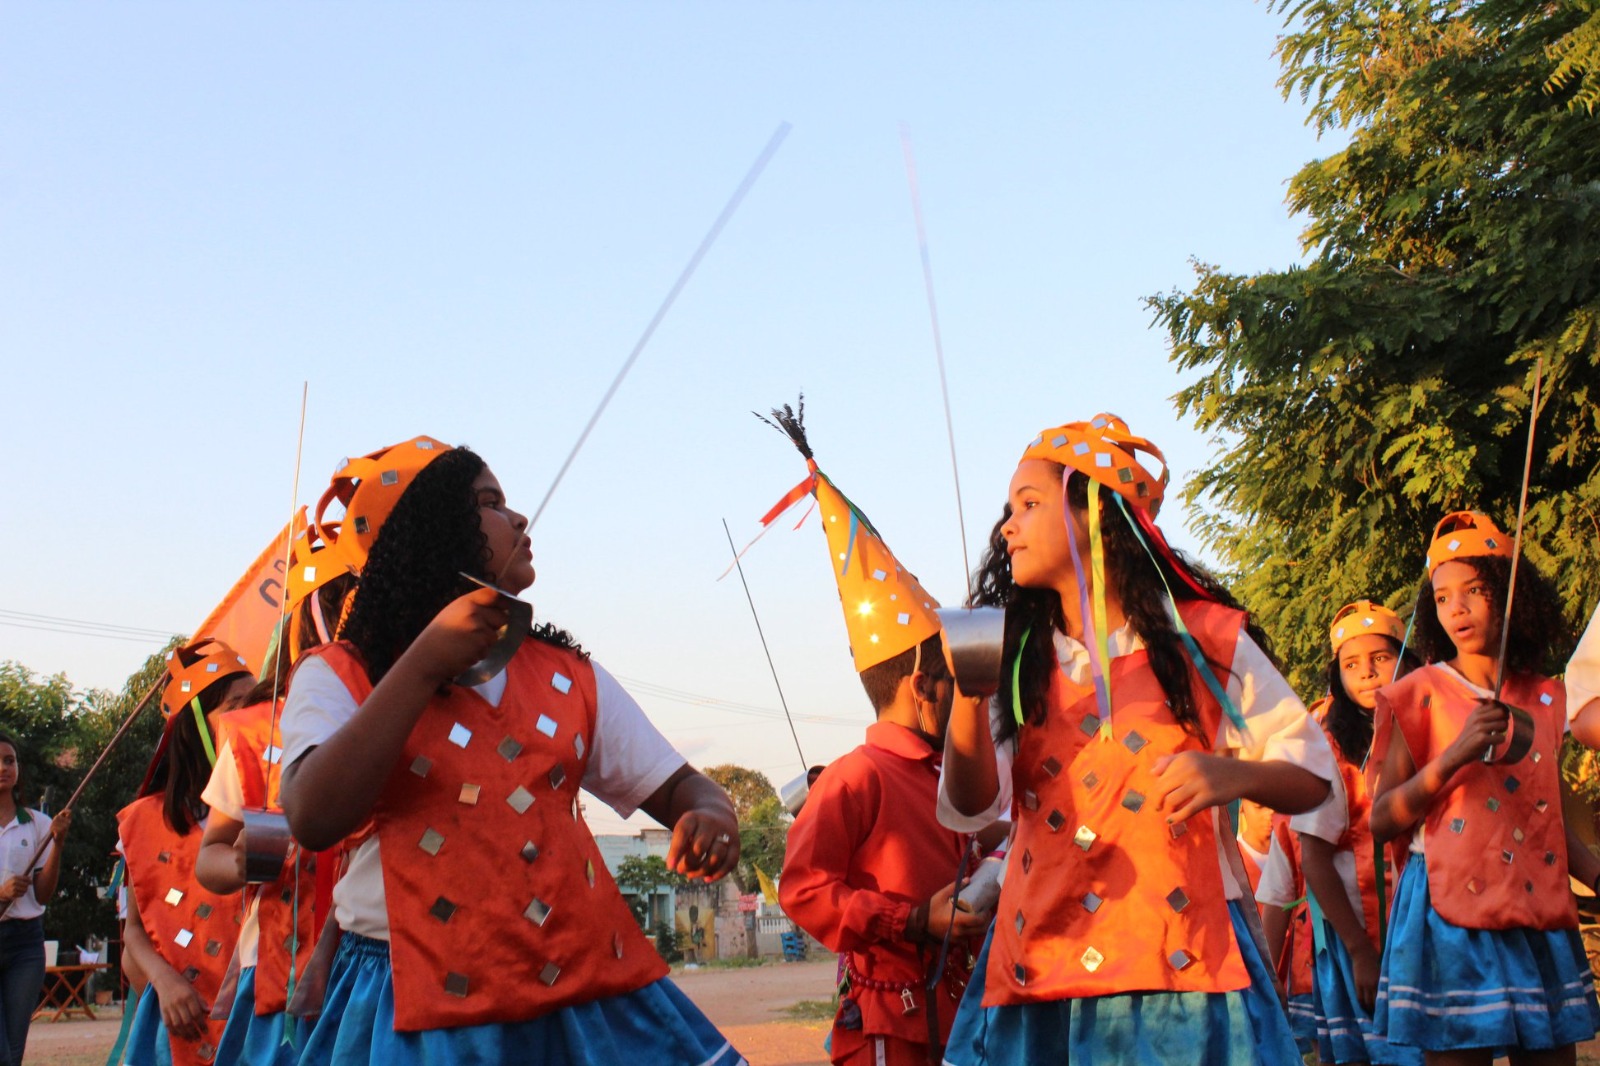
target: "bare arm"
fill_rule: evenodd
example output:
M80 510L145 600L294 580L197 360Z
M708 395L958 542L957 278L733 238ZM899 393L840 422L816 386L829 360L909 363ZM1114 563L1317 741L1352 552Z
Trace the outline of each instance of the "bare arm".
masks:
M1280 760L1251 761L1193 751L1159 757L1152 765L1152 771L1164 791L1158 801L1158 808L1166 813L1168 822L1180 822L1207 808L1230 803L1238 799L1248 799L1272 810L1292 814L1310 810L1325 800L1331 787L1329 782L1296 765Z
M1591 849L1594 838L1594 811L1588 802L1571 790L1564 776L1559 776L1559 781L1567 847L1569 875L1593 890L1600 875L1600 860Z
M944 756L945 789L950 802L957 811L969 818L980 814L994 802L999 790L995 750L989 722L988 701L964 697L958 694L953 701L946 733Z
M730 799L721 787L686 763L676 771L641 804L640 809L673 832L666 862L669 868L686 876L712 882L724 876L736 866L740 852L740 840L736 814Z
M125 954L146 977L158 997L163 1019L172 1033L182 1039L194 1039L202 1035L208 1008L192 985L158 954L143 925L131 885L126 897L128 915L124 930Z
M315 851L331 848L368 818L415 724L438 688L484 656L507 619L494 590L479 589L448 604L397 660L351 718L335 734L284 770L281 800L295 839Z
M221 896L240 891L245 886L242 823L226 816L213 807L207 821L195 870L196 878L203 887Z
M56 816L52 821L50 829L53 841L49 857L43 867L33 875L33 888L36 901L43 906L53 897L58 886L61 860L67 830L72 820L72 812L69 807Z
M1495 704L1484 701L1467 717L1461 733L1446 750L1418 770L1405 743L1398 736L1391 740L1380 773L1372 807L1371 824L1374 837L1379 844L1385 844L1420 822L1457 772L1475 762L1489 746L1504 738L1509 716Z
M1311 834L1299 833L1303 870L1309 892L1314 896L1324 916L1350 955L1358 1000L1363 1008L1371 1010L1374 1006L1381 965L1381 954L1373 938L1364 927L1362 920L1351 905L1344 885L1334 865L1335 847L1328 842Z
M1268 903L1263 907L1261 915L1263 931L1269 957L1266 961L1274 969L1282 959L1289 926L1289 911L1280 905Z
M1581 743L1590 748L1600 748L1600 698L1590 700L1576 712L1572 719L1570 729L1573 736Z

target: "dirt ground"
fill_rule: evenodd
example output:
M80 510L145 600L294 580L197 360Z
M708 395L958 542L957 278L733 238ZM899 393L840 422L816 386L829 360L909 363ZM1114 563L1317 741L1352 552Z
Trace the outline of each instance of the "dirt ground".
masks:
M828 1060L822 1046L830 1024L825 1021L792 1021L784 1009L800 1001L826 1001L832 997L835 962L831 957L802 963L775 962L758 967L675 971L672 978L747 1058L753 1066L826 1066ZM27 1066L103 1066L122 1022L119 1008L97 1010L97 1020L37 1021L31 1026L26 1057Z
M828 1061L822 1045L830 1023L824 1020L792 1020L786 1009L801 1001L826 1001L831 998L835 964L831 957L802 963L774 963L752 968L711 968L674 972L673 979L748 1059L752 1066L826 1066ZM120 1012L113 1008L101 1012L97 1021L35 1022L31 1030L26 1059L29 1066L102 1066L120 1026ZM1600 1040L1579 1048L1578 1066L1600 1066Z

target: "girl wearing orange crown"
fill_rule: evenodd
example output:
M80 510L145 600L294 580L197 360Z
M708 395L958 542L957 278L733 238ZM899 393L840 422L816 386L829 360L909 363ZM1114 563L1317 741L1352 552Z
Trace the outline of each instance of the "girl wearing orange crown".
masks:
M949 1063L1197 1063L1275 1066L1299 1058L1257 939L1258 923L1224 806L1246 798L1280 811L1305 811L1324 800L1335 772L1326 742L1268 656L1264 637L1218 583L1170 548L1153 521L1167 478L1160 452L1113 416L1043 432L1024 452L975 584L974 603L1005 608L1006 625L1000 690L987 715L973 700L959 703L948 728L940 814L950 828L972 830L1011 808L1016 828L994 926L958 1016L946 1058ZM1162 461L1159 479L1134 457L1138 452Z
M1373 1027L1387 914L1394 887L1370 830L1371 799L1365 774L1379 689L1418 664L1404 649L1405 625L1393 611L1373 601L1359 600L1338 610L1330 627L1331 658L1328 668L1329 694L1311 709L1328 735L1339 771L1329 800L1315 810L1289 819L1297 836L1310 900L1314 905L1313 930L1316 947L1313 992L1319 1057L1326 1063L1365 1063L1419 1066L1423 1058L1415 1048L1388 1045Z
M336 556L331 539L321 540L315 528L293 543L286 587L288 628L280 641L275 664L236 709L220 715L217 722L218 760L202 797L210 809L196 871L202 886L221 895L245 891L245 909L239 937L239 981L217 1056L221 1063L288 1064L296 1062L309 1029L299 1030L287 1009L294 990L306 980L318 933L315 857L291 845L278 878L265 884L246 884L244 817L247 810L282 811L278 804L282 743L280 718L291 665L308 649L328 642L327 619L337 620L353 579L343 566L329 565Z
M609 674L591 662L568 634L548 624L533 628L502 672L476 685L455 680L485 656L510 617L503 596L465 581L463 572L517 593L535 580L526 518L509 508L498 481L477 454L461 448L444 451L412 475L392 478L383 461L364 480L391 490L391 498L374 505L356 488L339 540L357 532L371 542L340 642L307 655L296 668L286 705L283 801L298 840L317 850L342 842L350 857L332 898L341 933L321 1017L301 1059L310 1064L537 1061L543 1063L651 1062L730 1066L743 1058L676 988L615 887L578 807L580 785L624 816L640 808L674 829L667 865L692 877L721 878L738 860L737 827L731 803L720 789L685 763Z
M1600 865L1582 846L1570 848L1562 815L1559 750L1566 723L1563 688L1538 672L1560 637L1561 615L1550 586L1531 566L1520 566L1511 618L1503 610L1513 563L1511 540L1483 514L1460 512L1446 516L1436 527L1414 616L1418 647L1430 664L1378 692L1371 766L1379 768L1372 809L1371 830L1400 870L1384 951L1375 1026L1390 1044L1422 1048L1431 1064L1485 1064L1508 1052L1513 1063L1573 1063L1575 1043L1595 1036L1600 1017L1567 874L1594 884ZM1503 626L1510 628L1503 665L1498 660ZM1504 685L1496 699L1496 677L1503 673Z
M138 798L118 814L119 848L126 860L128 918L125 928L126 954L148 978L152 995L143 995L130 1030L125 1059L127 1066L208 1064L214 1060L225 1022L209 1018L235 950L240 912L238 896L210 893L194 877L207 808L201 797L216 758L210 715L249 688L252 679L242 658L220 641L202 639L169 654L169 679L160 704L167 724Z

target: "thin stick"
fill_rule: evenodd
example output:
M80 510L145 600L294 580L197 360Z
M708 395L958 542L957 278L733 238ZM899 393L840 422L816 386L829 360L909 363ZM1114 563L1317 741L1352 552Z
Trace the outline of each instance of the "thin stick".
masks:
M1534 386L1530 408L1528 436L1515 530L1510 575L1502 619L1493 698L1499 701L1505 678L1505 664L1509 638L1511 614L1516 586L1517 569L1520 558L1527 498L1530 484L1542 381L1543 360L1541 355L1536 362Z
M725 517L722 521L725 532L752 614L786 719L789 725L801 763L802 773L809 772L809 765L803 753L791 713L788 707L768 645L738 556L738 551L732 539Z
M552 484L528 523L529 531L536 524L567 471L616 392L660 324L726 225L793 127L782 121L744 177L677 279L612 382L571 450L560 467Z
M287 579L291 561L294 538L294 520L299 498L298 482L300 477L309 383L305 381L303 385L289 521L284 556L285 585L280 600L280 615L278 623L278 636L279 648L273 659L272 717L269 729L267 757L270 764L279 722L279 706L278 701L280 676L281 644L288 636L285 625L288 608Z
M138 716L169 676L164 670L161 675L145 692L137 702L134 709L124 720L56 816L71 811L96 773L129 730ZM53 838L53 834L45 832L24 871L31 871ZM0 918L9 911L12 901L7 901L0 905Z
M971 573L957 460L951 405L931 265L931 258L925 229L916 170L908 125L901 122L900 133L914 215L944 406L957 507L963 559L963 593L970 590Z

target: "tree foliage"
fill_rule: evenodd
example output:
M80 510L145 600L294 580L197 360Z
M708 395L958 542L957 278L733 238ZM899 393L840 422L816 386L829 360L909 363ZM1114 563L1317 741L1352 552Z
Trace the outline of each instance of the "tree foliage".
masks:
M165 672L164 654L152 655L118 694L98 689L78 694L63 674L41 679L16 662L0 662L0 721L22 744L22 802L29 807L47 806L53 815L64 805L123 721ZM134 797L161 733L162 718L154 706L147 707L87 787L78 802L64 852L57 894L46 908L46 935L68 947L83 943L90 935L111 936L116 928L115 904L102 895L111 877L118 834L115 814Z
M1150 300L1179 366L1200 376L1176 396L1179 410L1212 434L1217 453L1188 489L1188 501L1215 503L1197 531L1236 574L1236 590L1274 635L1302 692L1315 694L1332 610L1361 596L1406 606L1414 595L1428 534L1439 516L1458 507L1485 510L1508 528L1515 516L1536 359L1544 359L1544 388L1527 520L1526 557L1556 580L1570 623L1579 622L1600 595L1594 548L1600 529L1600 256L1600 0L1301 0L1285 5L1290 25L1279 46L1284 93L1305 99L1318 129L1349 129L1347 147L1303 167L1290 183L1289 207L1305 217L1306 265L1251 276L1197 264L1195 287Z
M741 857L733 876L742 893L759 891L759 880L754 871L758 868L775 880L781 872L786 853L787 830L791 821L776 790L768 778L761 772L730 764L706 768L703 772L727 791L733 801L740 828Z

